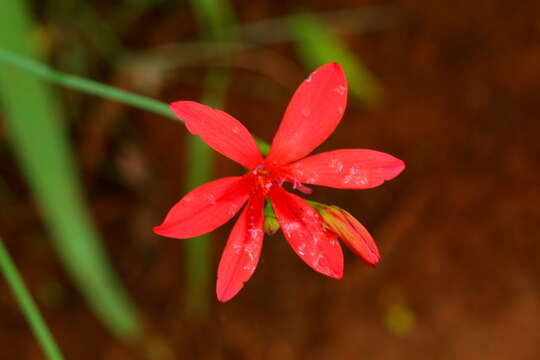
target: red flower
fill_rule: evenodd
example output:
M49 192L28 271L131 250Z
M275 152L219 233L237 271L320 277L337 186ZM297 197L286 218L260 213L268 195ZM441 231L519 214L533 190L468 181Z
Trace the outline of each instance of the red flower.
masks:
M247 202L229 237L218 268L217 296L220 301L227 301L237 294L253 273L257 265L262 247L265 197L268 197L286 239L300 258L316 271L339 280L343 273L343 254L335 233L325 226L320 214L305 200L281 187L284 182L292 182L295 189L310 190L302 184L309 184L348 189L365 189L375 187L398 175L406 167L402 161L390 155L372 150L354 149L330 151L305 158L335 130L345 110L347 99L347 85L344 73L338 64L330 63L319 68L301 84L291 99L267 157L263 159L254 139L245 127L237 120L225 112L191 101L179 101L171 104L172 111L181 119L192 134L198 135L213 149L246 167L249 171L242 176L222 178L200 186L185 196L170 210L162 224L154 228L154 232L160 235L176 238L192 238L212 231L230 220ZM378 261L378 254L367 261L373 263Z

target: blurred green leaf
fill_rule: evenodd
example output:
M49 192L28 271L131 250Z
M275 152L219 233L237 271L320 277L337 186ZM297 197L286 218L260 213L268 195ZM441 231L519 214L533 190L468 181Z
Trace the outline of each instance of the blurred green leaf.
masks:
M50 89L39 79L20 68L0 62L0 94L6 117L5 121L14 154L32 190L44 220L50 231L57 251L64 265L95 312L107 327L114 333L123 338L129 338L138 334L140 326L136 311L115 275L84 205L82 193L71 154L62 125L62 112ZM8 1L3 3L0 13L0 47L30 57L35 54L31 40L31 28L29 16L24 1Z
M289 22L289 27L302 60L307 67L312 69L329 62L337 62L343 67L347 77L351 94L367 104L374 104L380 99L381 93L381 88L375 79L362 63L361 63L340 37L335 34L333 30L322 22L317 17L307 14L301 14L303 15L291 16Z
M234 11L230 4L227 0L191 0L191 5L204 38L217 41L227 40L231 34L235 21Z
M194 314L198 316L207 314L209 309L211 276L210 244L211 236L209 233L198 237L184 240L185 244L185 260L186 285L185 308L187 313ZM213 156L212 151L198 136L193 136L187 135L187 160L188 172L186 185L187 191L191 191L195 188L210 180L212 172L212 160Z
M209 305L211 276L210 268L211 266L209 248L210 235L209 234L186 241L187 286L186 309L188 313L203 315L208 312ZM191 5L197 19L201 33L203 38L215 41L222 41L230 38L230 29L235 20L233 11L227 0L192 0ZM210 181L212 173L213 152L199 137L189 136L188 141L189 150L188 155L189 172L187 184L189 190ZM213 107L222 108L230 80L228 73L222 69L211 69L206 75L202 102Z

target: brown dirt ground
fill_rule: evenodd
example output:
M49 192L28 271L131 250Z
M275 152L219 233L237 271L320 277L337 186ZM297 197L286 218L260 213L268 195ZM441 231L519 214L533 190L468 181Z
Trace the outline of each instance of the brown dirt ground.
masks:
M121 345L99 325L61 268L46 238L42 223L8 151L0 153L5 190L0 213L1 232L68 359L492 359L538 359L540 355L540 253L537 242L539 238L540 104L540 1L404 1L370 2L392 6L392 27L372 33L346 37L385 88L385 101L376 109L369 110L352 100L342 125L322 148L365 147L389 152L405 160L408 169L398 179L370 191L317 190L312 198L341 205L362 220L378 241L383 256L375 271L347 253L345 278L340 281L328 280L310 270L294 255L280 235L267 239L258 271L237 298L224 305L212 300L211 314L205 319L190 319L184 315L183 242L154 236L150 230L183 192L185 132L181 125L150 114L88 97L84 118L73 123L73 137L86 183L91 209L118 271L143 316L150 335L134 345ZM266 57L254 51L234 57L234 78L226 109L263 138L270 139L294 87L305 75L287 44L271 46L271 60L263 61L264 71L253 71L253 60ZM39 359L42 355L6 286L0 283L0 359ZM185 13L180 26L173 15L157 11L139 21L148 27L134 26L123 41L129 46L141 48L181 38L192 39L196 31ZM172 72L156 96L164 100L197 99L205 67ZM281 2L261 1L235 1L242 22L285 14L294 8ZM340 0L331 3L300 1L311 10L331 11L369 3ZM387 318L399 308L415 320L403 333L392 328ZM213 272L231 224L214 233L212 260ZM215 177L236 174L240 169L222 157L216 157ZM109 72L102 80L126 86L123 75ZM265 74L291 74L279 85Z

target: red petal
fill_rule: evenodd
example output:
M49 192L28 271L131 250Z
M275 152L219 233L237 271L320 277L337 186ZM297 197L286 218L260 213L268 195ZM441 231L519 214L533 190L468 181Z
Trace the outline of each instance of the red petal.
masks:
M302 83L293 96L287 108L277 133L274 138L268 159L278 164L286 164L304 157L325 141L338 125L345 110L347 99L347 84L345 76L340 66L335 63L329 63L319 68L312 73L309 78Z
M361 189L372 188L381 185L385 180L389 180L395 177L403 171L405 167L404 162L388 154L372 150L360 149L346 149L322 153L300 160L292 164L287 167L292 176L291 181L337 188L354 189Z
M263 213L264 198L261 192L251 198L235 225L230 235L220 261L218 269L218 275L216 289L218 300L224 302L229 300L235 296L243 287L255 271L260 255L264 235L263 228L263 222L264 218Z
M325 275L338 279L342 278L343 272L343 253L335 235L323 228L321 218L317 211L310 206L305 200L293 194L287 192L279 186L274 185L269 192L269 196L275 213L285 237L294 250L302 260L315 270Z
M160 235L175 238L192 238L210 232L222 225L233 217L247 200L251 189L249 184L245 178L241 177L227 177L210 182L200 186L185 196L176 204L172 208L161 225L154 227L154 232Z
M237 120L230 115L222 111L213 109L212 108L193 101L180 101L169 104L174 114L184 121L187 128L193 135L198 135L212 148L223 155L241 164L250 170L262 161L262 157L254 139L247 129Z

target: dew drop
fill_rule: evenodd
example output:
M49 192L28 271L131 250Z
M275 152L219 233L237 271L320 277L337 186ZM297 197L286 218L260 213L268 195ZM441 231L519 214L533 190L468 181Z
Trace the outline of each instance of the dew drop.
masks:
M345 86L341 85L333 89L333 91L341 95L344 95L346 91L346 90Z
M255 259L255 255L253 253L253 249L249 248L245 248L244 251L244 253L248 255L250 262L253 262Z
M300 228L300 224L296 222L288 222L290 223L283 224L282 227L288 236L291 236L292 232Z
M216 204L215 195L213 194L206 194L205 196L207 201L211 204L209 205L214 205Z
M334 158L330 160L330 166L331 168L336 170L339 173L341 173L343 169L344 166L341 160Z
M252 239L255 239L260 235L261 231L260 229L252 228L247 230L249 235ZM246 247L246 252L247 252L251 255L252 254L247 251L252 251Z
M367 178L363 177L358 177L356 180L356 185L366 185L368 183Z
M307 179L307 181L305 182L312 184L316 182L319 178L319 174L317 173L313 173L311 177Z
M233 248L234 253L238 254L241 251L242 247L240 244L234 244L232 248Z

